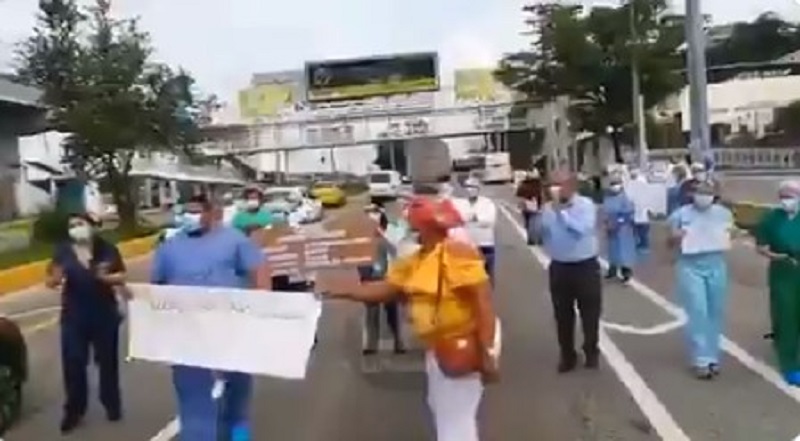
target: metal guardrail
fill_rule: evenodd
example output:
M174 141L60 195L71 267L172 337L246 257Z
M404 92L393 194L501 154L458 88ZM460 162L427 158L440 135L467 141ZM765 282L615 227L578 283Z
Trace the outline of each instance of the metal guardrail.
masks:
M800 147L765 148L759 147L751 148L716 148L712 150L715 167L721 170L744 170L751 169L774 170L800 170ZM665 160L673 159L679 161L684 159L689 152L687 149L668 149L664 150L650 150L649 155L650 159Z

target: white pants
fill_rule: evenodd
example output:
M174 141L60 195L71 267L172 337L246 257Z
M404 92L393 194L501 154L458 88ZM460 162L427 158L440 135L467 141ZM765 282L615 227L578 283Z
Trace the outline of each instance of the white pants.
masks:
M427 401L433 417L436 434L436 441L479 441L477 422L477 413L484 389L480 374L476 373L457 378L449 378L440 370L433 351L427 351L426 356L427 392Z

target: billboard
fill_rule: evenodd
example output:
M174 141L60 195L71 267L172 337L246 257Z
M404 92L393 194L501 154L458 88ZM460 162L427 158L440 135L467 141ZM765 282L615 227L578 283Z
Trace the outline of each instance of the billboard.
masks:
M261 84L252 86L239 92L239 107L242 118L248 119L262 117L273 117L279 115L282 110L290 108L303 97L297 95L297 84L287 83L282 84L278 83L272 84Z
M457 101L473 101L486 102L503 101L508 99L510 95L507 88L494 78L493 69L489 68L474 68L470 69L460 69L455 71L455 93Z
M311 102L319 102L345 100L356 100L372 97L435 91L439 90L438 65L438 56L434 53L421 53L367 58L306 63L305 75L307 98Z

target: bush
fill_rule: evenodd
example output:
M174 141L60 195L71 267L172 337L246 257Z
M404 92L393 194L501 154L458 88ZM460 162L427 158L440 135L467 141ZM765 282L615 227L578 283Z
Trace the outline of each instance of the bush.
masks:
M67 237L69 213L59 210L49 210L40 212L38 218L33 222L31 232L32 238L32 242L47 243L55 243Z

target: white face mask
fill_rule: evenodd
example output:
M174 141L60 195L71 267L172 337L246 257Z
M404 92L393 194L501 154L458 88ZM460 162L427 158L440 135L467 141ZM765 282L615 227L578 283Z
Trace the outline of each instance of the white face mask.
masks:
M259 200L257 199L248 199L245 204L246 208L251 210L259 208L261 204Z
M561 192L561 186L553 185L554 186L550 186L548 190L550 195L552 199L556 200L560 198Z
M705 181L707 178L708 177L707 172L703 172L705 171L701 172L698 172L694 174L695 179L696 179L699 181Z
M800 204L800 199L793 197L785 197L780 199L780 204L784 211L791 213L796 213Z
M706 208L712 205L714 200L714 196L705 194L695 194L693 198L695 205L700 208Z
M473 187L469 187L467 188L466 189L466 193L468 197L473 199L478 197L480 192L478 188Z
M615 193L618 193L622 191L623 187L621 184L613 184L609 186L609 188L610 190Z
M80 242L84 242L89 240L92 236L92 230L90 226L84 224L82 225L77 225L70 228L68 232L70 237L75 241Z
M379 222L381 217L380 213L374 213L374 212L368 214L370 218L371 219L376 222Z
M191 232L195 232L201 229L202 225L201 224L201 213L186 213L183 217L183 226L186 231Z

